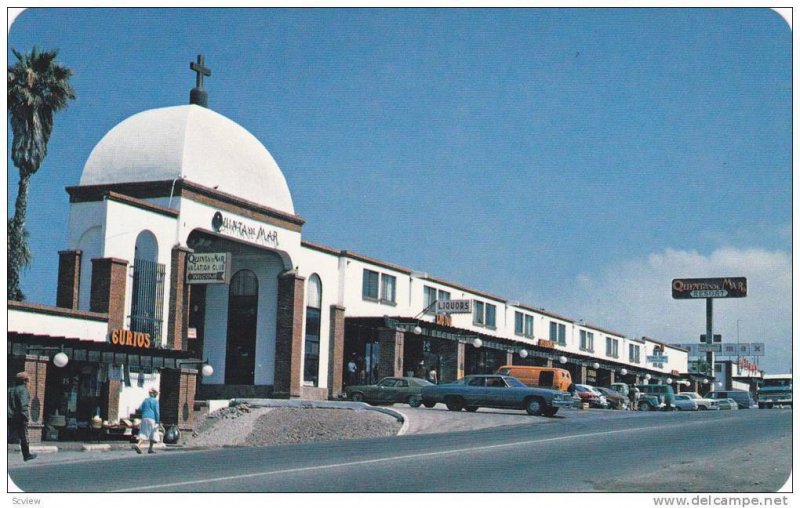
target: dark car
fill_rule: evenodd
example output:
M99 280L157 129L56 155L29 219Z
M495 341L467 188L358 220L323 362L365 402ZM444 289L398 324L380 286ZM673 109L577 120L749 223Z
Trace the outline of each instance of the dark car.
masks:
M546 388L529 387L514 377L502 375L470 375L450 383L426 386L422 390L422 403L427 407L432 407L437 403L444 403L450 411L459 411L463 409L474 413L480 407L515 409L523 409L532 415L554 416L560 407L570 407L573 402L570 394Z
M654 384L646 384L644 385L637 385L636 388L640 391L640 395L637 409L641 411L663 410L667 411L678 410L674 403L675 392L670 385Z
M736 401L739 409L744 409L757 408L758 405L749 392L742 390L723 390L709 393L707 398L715 399L719 401L730 398Z
M601 392L605 396L607 401L612 409L617 409L619 410L626 409L628 405L628 398L610 388L600 387L595 387L595 389Z
M345 397L354 401L361 401L373 404L383 404L406 403L413 407L419 407L421 400L420 393L423 387L434 386L431 382L420 378L408 377L387 377L380 380L376 385L356 385L344 387Z

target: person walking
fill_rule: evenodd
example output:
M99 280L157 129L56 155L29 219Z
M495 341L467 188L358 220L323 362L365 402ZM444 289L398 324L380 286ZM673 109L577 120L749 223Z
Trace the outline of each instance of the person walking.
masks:
M152 387L149 391L149 397L144 400L140 406L141 420L137 442L133 447L138 454L142 453L141 445L145 441L149 441L149 454L154 454L154 444L160 441L158 425L160 424L160 410L157 398L159 391Z
M24 461L28 461L36 458L37 454L30 453L30 444L28 434L28 425L30 418L30 394L27 385L30 376L25 372L18 372L15 377L15 386L9 390L8 410L9 428L19 437L20 443L20 447Z

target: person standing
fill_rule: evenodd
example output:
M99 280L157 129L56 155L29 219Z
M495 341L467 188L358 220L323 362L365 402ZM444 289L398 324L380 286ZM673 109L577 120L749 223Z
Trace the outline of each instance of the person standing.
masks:
M25 372L18 372L15 377L15 386L9 390L8 410L9 424L9 428L18 435L20 442L20 446L24 461L28 461L36 458L37 454L30 453L30 444L28 434L28 425L30 418L30 394L27 385L30 376Z
M348 375L348 385L352 386L357 383L357 365L355 359L351 358L347 365Z
M144 441L149 441L149 454L154 454L155 452L153 448L154 444L160 441L160 437L158 427L160 423L160 412L159 403L157 399L158 390L152 387L149 391L149 397L144 400L140 407L141 417L141 421L137 442L133 447L138 454L142 453L141 446Z

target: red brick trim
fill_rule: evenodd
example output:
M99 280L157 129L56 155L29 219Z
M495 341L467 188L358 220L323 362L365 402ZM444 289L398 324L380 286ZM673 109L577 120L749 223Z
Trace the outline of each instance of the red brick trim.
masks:
M330 332L329 351L328 374L328 396L333 399L337 398L342 392L343 384L344 348L345 324L345 308L338 305L330 305Z
M76 250L74 251L58 251L59 257L58 276L56 302L57 307L72 309L77 310L79 307L79 292L82 251Z
M108 313L94 312L48 306L36 304L8 300L8 309L56 316L91 320L100 321L108 321Z
M186 255L194 251L183 247L177 246L172 249L170 285L168 315L169 324L167 332L167 348L174 349L185 349L184 339L187 334L189 310L189 288L185 281L186 277Z
M112 191L108 191L105 197L109 200L118 202L148 211L175 218L179 217L179 211L150 203L145 201Z
M278 304L276 326L274 392L276 397L297 398L302 396L302 374L301 370L303 346L304 288L305 279L292 270L281 274L278 279Z
M94 312L103 312L108 314L108 331L124 328L125 318L125 299L128 261L115 258L97 258L92 260L92 273L91 286L90 309Z

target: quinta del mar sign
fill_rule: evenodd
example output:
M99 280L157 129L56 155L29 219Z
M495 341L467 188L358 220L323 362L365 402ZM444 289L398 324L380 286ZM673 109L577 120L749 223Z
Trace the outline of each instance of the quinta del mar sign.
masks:
M228 283L230 278L232 256L228 253L224 252L222 253L192 253L187 255L187 259L186 282L192 284L201 284Z
M237 219L224 215L218 210L212 218L212 227L215 232L231 237L251 242L260 245L273 248L279 248L278 231L267 228L261 224Z
M677 299L708 298L739 298L747 296L747 279L744 277L729 277L727 278L678 279L673 279L672 284L672 298Z
M448 314L461 313L472 313L472 300L466 299L462 300L438 300L436 303L436 313Z

